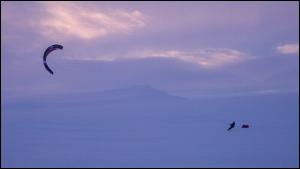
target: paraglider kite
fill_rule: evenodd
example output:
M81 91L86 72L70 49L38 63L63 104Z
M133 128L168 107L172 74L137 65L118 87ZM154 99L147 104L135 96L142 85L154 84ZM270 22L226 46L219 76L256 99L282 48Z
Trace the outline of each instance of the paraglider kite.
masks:
M46 69L49 73L53 74L53 72L49 67L46 61L47 56L53 51L59 49L63 49L63 46L58 44L56 44L49 46L45 51L43 57L43 59L44 65Z

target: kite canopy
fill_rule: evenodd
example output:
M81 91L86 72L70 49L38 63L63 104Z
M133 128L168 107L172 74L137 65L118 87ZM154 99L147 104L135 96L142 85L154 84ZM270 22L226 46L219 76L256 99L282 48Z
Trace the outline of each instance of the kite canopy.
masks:
M45 51L43 57L43 59L44 65L46 69L49 73L53 74L53 72L48 65L46 61L47 57L51 52L55 50L60 49L62 50L63 48L63 46L58 44L56 44L49 46Z

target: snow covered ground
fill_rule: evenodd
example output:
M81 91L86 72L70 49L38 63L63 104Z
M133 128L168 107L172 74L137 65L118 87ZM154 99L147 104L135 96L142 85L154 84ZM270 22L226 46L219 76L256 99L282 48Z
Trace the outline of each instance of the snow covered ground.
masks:
M299 167L299 94L275 94L255 96L226 97L205 99L188 99L171 95L159 90L145 86L136 86L129 88L112 90L94 93L89 93L55 96L38 98L34 101L22 102L1 102L1 167ZM227 131L228 126L234 119L237 126L230 131ZM250 124L250 129L244 129L240 127L244 123Z

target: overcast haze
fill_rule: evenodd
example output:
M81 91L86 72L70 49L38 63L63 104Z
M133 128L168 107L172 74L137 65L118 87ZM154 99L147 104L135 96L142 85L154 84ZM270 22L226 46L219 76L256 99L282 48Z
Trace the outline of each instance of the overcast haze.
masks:
M56 136L60 135L57 131L68 133L66 140L70 139L72 144L81 146L92 142L74 141L69 132L71 128L75 135L81 135L85 139L91 138L96 127L101 127L105 134L94 139L99 140L106 139L97 150L113 153L101 160L104 167L117 163L121 166L163 167L186 166L213 167L217 166L234 167L248 167L256 161L236 163L233 159L241 155L237 147L231 159L221 155L218 162L211 159L215 153L224 154L231 151L225 148L220 152L212 145L205 149L209 155L197 162L199 154L187 150L197 151L196 141L190 141L190 148L177 150L182 152L188 151L189 155L177 157L172 156L174 147L184 147L185 141L171 142L172 139L182 136L199 141L200 137L185 134L185 130L196 131L203 126L203 119L208 119L204 125L217 125L207 132L202 129L198 133L204 132L206 136L205 145L213 139L227 139L227 143L232 142L233 138L224 138L228 123L236 119L256 123L265 129L253 128L249 136L235 135L236 138L242 137L249 138L263 135L276 126L271 122L278 122L287 128L279 127L286 135L289 146L276 151L282 153L274 159L280 159L287 154L293 154L283 159L282 163L275 163L274 167L299 167L299 114L299 2L1 2L1 108L1 123L1 142L1 163L7 167L18 166L34 167L33 160L24 157L38 154L43 150L61 146L60 142L51 146L49 141L37 143L39 139L49 139L46 134L33 140L38 132ZM140 126L144 122L146 126L135 133L149 132L150 121L157 123L158 127L152 130L158 133L156 138L144 136L142 140L134 140L136 144L142 147L149 142L154 143L145 148L149 153L144 156L148 158L134 160L129 157L113 156L118 149L108 150L104 148L119 145L125 154L129 152L133 142L115 133L126 133L134 126ZM112 114L120 115L123 110L126 115L122 128L111 131L112 124L98 126L91 119L104 117L107 122L116 120ZM55 72L52 76L43 66L42 55L45 49L52 44L60 44L64 46L63 50L53 51L47 59L49 67ZM42 161L57 154L49 151L49 156L45 155L36 166L68 166L64 160ZM99 158L89 157L75 165L86 167L87 161L92 162L87 166L100 167ZM57 118L70 116L71 112L79 113L76 119L52 123ZM166 161L157 161L156 157L160 148L168 150L161 156L166 157ZM272 157L267 161L257 161L258 167L272 166ZM267 148L265 152L272 155L271 148L283 144L283 138ZM166 120L166 112L176 112L171 121ZM73 128L82 118L87 120L79 124L88 126L84 128ZM151 121L147 120L148 115L139 114L143 107L148 111ZM274 132L266 139L279 138L280 134ZM34 152L20 147L25 145L34 146ZM72 162L82 158L76 155L67 160ZM11 141L17 138L26 140L22 143ZM175 119L194 119L178 123ZM141 149L133 149L134 158ZM264 143L256 143L252 148L260 147ZM271 124L266 129L263 124L267 121ZM101 153L92 152L91 154L101 157ZM255 151L247 155L251 160ZM79 147L78 151L88 151ZM40 116L41 111L48 115ZM99 112L112 112L105 115ZM71 147L62 150L70 151ZM168 137L167 141L160 137ZM89 111L83 110L89 106ZM240 117L239 112L245 113ZM251 146L244 151L251 150ZM176 158L183 159L176 162ZM169 137L167 130L171 131ZM269 122L268 117L273 117Z

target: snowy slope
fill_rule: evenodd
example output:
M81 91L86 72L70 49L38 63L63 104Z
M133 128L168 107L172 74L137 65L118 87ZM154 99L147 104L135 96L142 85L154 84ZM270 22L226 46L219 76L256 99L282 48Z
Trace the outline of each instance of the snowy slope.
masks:
M170 95L162 91L146 86L135 86L128 88L104 91L102 92L43 97L32 102L2 103L1 146L1 154L5 154L1 159L1 167L295 167L299 166L299 114L298 95L277 95L228 98L192 100ZM237 127L228 132L227 127L235 119L237 123ZM250 123L251 128L247 129L240 128L241 123Z

